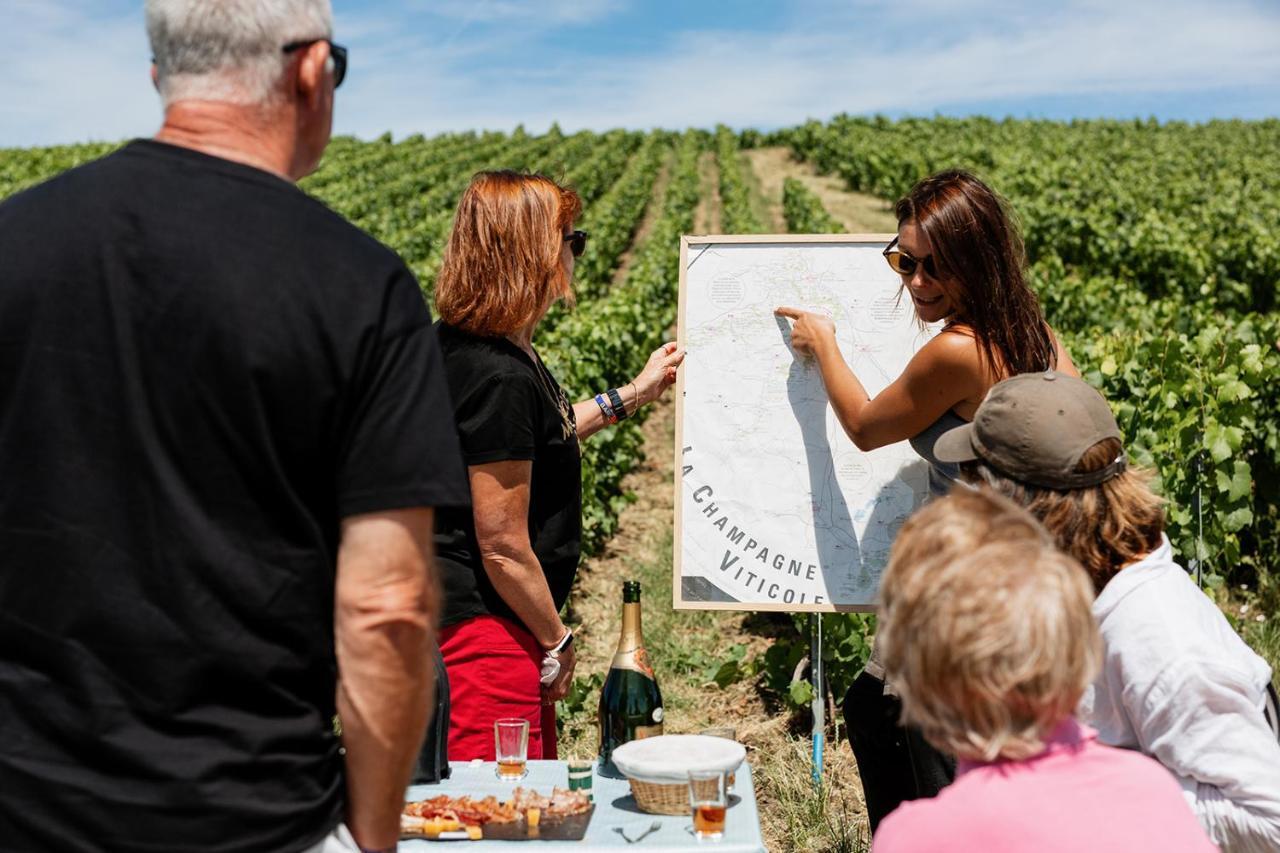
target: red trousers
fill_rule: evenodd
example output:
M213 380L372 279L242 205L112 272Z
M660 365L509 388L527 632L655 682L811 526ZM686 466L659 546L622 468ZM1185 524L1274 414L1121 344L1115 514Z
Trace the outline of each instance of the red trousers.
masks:
M450 761L495 760L494 723L498 718L515 717L529 720L528 759L556 759L555 705L543 706L540 681L540 667L544 652L539 643L522 625L502 617L479 616L442 629L440 636L440 647L448 675L450 694L450 725L448 735L448 750Z

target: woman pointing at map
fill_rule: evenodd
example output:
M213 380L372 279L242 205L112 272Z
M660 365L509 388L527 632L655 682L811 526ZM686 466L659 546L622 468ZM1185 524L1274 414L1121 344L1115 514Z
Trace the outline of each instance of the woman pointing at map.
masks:
M872 400L839 351L833 320L823 315L782 306L775 312L794 321L790 344L797 353L815 356L833 409L848 436L863 451L905 440L930 464L930 490L936 495L945 493L958 474L955 466L939 463L933 455L933 441L948 429L969 422L990 386L1011 375L1053 369L1074 376L1079 374L1044 319L1036 297L1025 281L1023 242L998 196L980 180L963 171L947 171L921 181L895 206L899 234L884 253L889 264L899 274L921 323L945 322L942 331L917 352L900 376Z
M791 347L798 353L815 358L832 407L845 432L859 449L866 451L905 440L929 463L930 493L944 495L958 475L957 466L939 462L932 451L935 440L947 430L969 422L992 384L1015 374L1052 370L1078 377L1077 370L1045 320L1036 297L1026 283L1023 242L1000 198L987 185L964 171L947 171L922 180L896 205L898 236L885 251L886 260L900 277L920 322L945 324L911 359L902 374L872 399L841 353L831 317L783 306L774 313L792 320ZM954 762L930 748L917 731L899 728L900 702L886 692L875 654L846 697L844 711L864 787L872 829L903 800L933 795L953 777Z

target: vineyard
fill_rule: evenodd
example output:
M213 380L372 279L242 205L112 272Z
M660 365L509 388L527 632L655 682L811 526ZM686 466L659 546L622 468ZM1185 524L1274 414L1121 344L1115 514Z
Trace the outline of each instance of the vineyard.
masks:
M814 172L838 177L848 190L892 201L923 176L952 166L972 169L1006 196L1021 220L1034 285L1050 320L1088 380L1104 392L1117 412L1132 457L1156 472L1158 489L1169 501L1170 537L1178 553L1196 568L1241 632L1276 665L1280 641L1280 559L1280 121L1171 124L1107 121L1053 122L974 119L889 120L842 116L768 134L729 131L564 133L554 126L546 134L473 132L368 142L335 138L321 167L302 187L402 254L429 300L457 198L475 170L501 168L544 171L573 185L582 196L589 247L576 268L577 306L553 308L535 341L561 382L578 397L627 382L675 324L679 237L711 222L700 214L711 204L725 233L775 231L746 149L783 147ZM808 699L803 681L794 680L806 651L799 635L774 622L753 631L768 641L721 644L709 658L671 644L670 670L699 688L762 687L778 708L800 706ZM606 552L632 494L623 479L643 461L644 424L630 419L588 441L583 463L586 542L591 553ZM0 198L110 151L115 146L98 144L0 152ZM827 618L830 689L837 700L866 657L873 619L841 615ZM836 233L847 228L804 181L787 177L775 202L790 233ZM591 674L584 674L562 711L571 743L593 704ZM663 610L669 586L646 595Z

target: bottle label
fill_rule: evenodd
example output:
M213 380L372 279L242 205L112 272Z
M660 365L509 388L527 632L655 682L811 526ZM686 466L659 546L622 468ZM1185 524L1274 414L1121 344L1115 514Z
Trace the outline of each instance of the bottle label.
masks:
M645 739L646 738L659 736L663 734L663 726L660 722L652 726L635 726L635 740Z
M616 653L610 665L614 668L639 672L650 679L656 680L656 676L652 667L649 663L645 649L641 647L629 651Z
M651 679L656 679L654 671L648 660L645 648L637 648L633 655L637 668Z

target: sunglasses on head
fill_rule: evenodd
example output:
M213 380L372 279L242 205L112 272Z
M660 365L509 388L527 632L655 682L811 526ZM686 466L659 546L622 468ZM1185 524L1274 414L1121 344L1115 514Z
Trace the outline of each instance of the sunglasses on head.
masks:
M581 230L575 230L563 236L563 241L570 243L570 251L575 258L581 256L585 250L588 233Z
M892 270L904 276L910 276L914 274L918 266L922 267L927 276L934 279L939 278L936 266L933 261L932 255L921 258L915 258L897 247L899 238L895 237L882 253Z
M290 42L283 47L283 53L290 54L313 44L323 41L329 45L331 58L333 59L334 81L334 89L338 88L344 80L347 68L348 52L346 48L336 44L326 38Z

